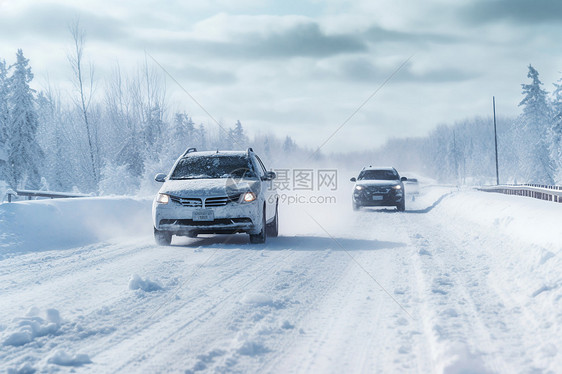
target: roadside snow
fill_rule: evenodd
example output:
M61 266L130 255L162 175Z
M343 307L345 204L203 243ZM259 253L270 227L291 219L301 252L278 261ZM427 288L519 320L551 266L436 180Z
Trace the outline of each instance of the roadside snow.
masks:
M463 191L447 198L439 205L437 212L447 214L456 220L466 220L481 227L486 227L491 230L501 232L509 236L533 245L542 246L551 250L562 250L562 203L557 203L531 198L495 193L472 191Z
M43 250L72 248L124 236L144 235L151 227L150 213L151 201L147 199L139 199L123 197L95 197L87 198L23 201L0 204L0 258L15 253L45 251Z

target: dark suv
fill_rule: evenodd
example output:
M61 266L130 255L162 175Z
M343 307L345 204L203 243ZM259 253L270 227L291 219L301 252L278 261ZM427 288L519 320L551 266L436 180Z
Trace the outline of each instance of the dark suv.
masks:
M353 210L357 210L364 206L396 206L398 211L405 211L404 184L402 183L408 179L405 177L400 177L396 169L389 167L372 167L370 166L363 169L357 178L351 178L351 182L355 182L352 197Z

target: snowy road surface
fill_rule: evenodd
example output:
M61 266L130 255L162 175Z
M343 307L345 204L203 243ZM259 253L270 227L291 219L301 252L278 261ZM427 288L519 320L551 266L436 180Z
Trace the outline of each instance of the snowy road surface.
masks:
M519 197L430 187L414 202L409 202L405 214L388 209L353 212L348 199L333 205L281 206L281 236L258 246L248 244L247 236L211 236L195 239L175 238L171 247L156 247L151 236L148 202L115 199L114 204L126 205L140 224L135 231L117 230L119 235L107 235L107 229L87 233L79 212L92 216L87 200L22 203L19 208L0 206L0 236L0 371L5 372L90 372L94 373L225 372L323 373L378 372L458 373L463 372L559 372L562 367L562 262L560 258L562 205ZM44 233L55 218L69 232L64 235ZM44 211L34 217L35 228L20 229L21 221ZM135 220L123 217L109 223L116 227ZM96 222L110 220L101 209L95 213ZM84 231L84 237L71 233L74 226Z

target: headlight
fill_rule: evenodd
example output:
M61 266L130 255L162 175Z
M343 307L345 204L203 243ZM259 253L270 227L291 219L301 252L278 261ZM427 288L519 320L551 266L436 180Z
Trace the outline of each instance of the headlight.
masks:
M257 199L257 197L255 193L250 191L246 192L241 196L241 203L248 203L253 201Z
M159 204L168 204L169 200L169 195L165 194L159 193L156 200Z
M401 185L396 185L392 187L392 188L396 190L400 190L401 189Z
M364 189L364 187L360 185L356 185L358 186L355 186L355 190L359 191Z

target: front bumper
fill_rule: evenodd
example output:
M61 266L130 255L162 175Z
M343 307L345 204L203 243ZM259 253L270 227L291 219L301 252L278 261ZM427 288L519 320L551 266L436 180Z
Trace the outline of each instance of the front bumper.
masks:
M260 232L262 219L258 201L244 204L234 203L230 203L224 206L216 207L208 207L204 209L212 209L214 216L214 220L210 221L193 221L193 212L202 208L191 207L187 207L171 201L167 204L160 204L154 201L153 206L153 224L156 229L162 231L167 231L175 235L210 234L228 234L241 232L254 234Z
M352 198L355 204L362 206L396 206L402 203L404 199L403 190L398 190L390 189L390 192L384 193L372 192L368 190L360 191L354 191Z

